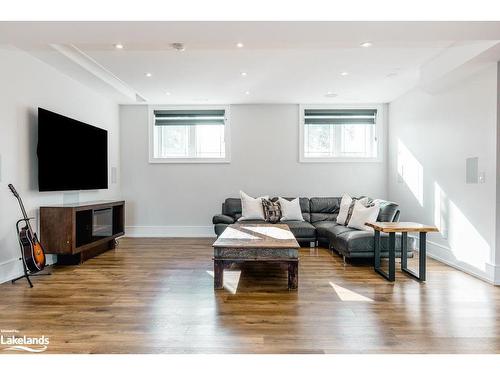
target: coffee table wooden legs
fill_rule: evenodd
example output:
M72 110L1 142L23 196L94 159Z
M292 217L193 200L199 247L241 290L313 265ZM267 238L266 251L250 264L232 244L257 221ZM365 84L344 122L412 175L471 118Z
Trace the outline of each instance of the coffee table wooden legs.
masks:
M298 261L292 261L288 263L288 289L291 290L296 290L298 287Z
M294 260L292 261L279 261L275 263L283 263L287 264L288 268L288 290L298 290L298 260ZM224 280L223 275L225 262L222 260L214 259L214 289L223 289Z
M214 289L222 289L223 287L223 279L224 265L224 261L222 260L214 260Z

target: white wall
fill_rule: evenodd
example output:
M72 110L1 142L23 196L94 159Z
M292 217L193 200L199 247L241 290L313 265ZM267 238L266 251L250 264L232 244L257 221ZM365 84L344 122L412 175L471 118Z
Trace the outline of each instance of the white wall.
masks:
M128 235L213 235L211 219L214 214L220 213L223 200L228 197L238 197L240 188L253 196L262 194L291 196L339 196L344 192L355 194L365 194L375 197L386 198L386 163L298 163L299 116L298 105L231 105L231 164L148 164L148 110L146 106L121 106L120 117L121 155L123 195L127 202L126 222Z
M497 172L496 179L496 245L495 266L495 276L494 283L500 286L500 173ZM497 65L497 93L496 97L497 109L497 130L496 143L497 151L496 160L497 170L500 166L500 61Z
M8 189L7 184L12 183L21 195L29 215L38 217L38 207L45 204L63 203L63 193L38 193L36 148L37 138L37 107L42 107L109 130L109 167L116 166L119 170L119 138L118 105L27 54L21 51L7 47L0 47L0 156L1 160L0 173L0 282L10 279L22 273L22 264L18 261L19 251L14 225L20 214L17 202ZM84 192L80 193L80 200L89 200L115 198L120 195L119 184L109 184L109 190Z
M402 211L401 220L413 220L436 225L442 229L441 234L429 235L428 251L431 255L459 268L491 281L494 277L496 224L496 217L497 93L497 65L493 64L477 73L438 92L427 92L421 88L414 89L396 100L389 105L389 143L388 188L389 199L400 203ZM485 183L465 184L465 158L479 157L479 171L485 173Z

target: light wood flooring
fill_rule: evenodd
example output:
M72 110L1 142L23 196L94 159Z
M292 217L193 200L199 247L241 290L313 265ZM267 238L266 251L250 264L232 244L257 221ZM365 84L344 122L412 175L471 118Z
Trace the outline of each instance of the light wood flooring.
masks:
M123 238L118 248L94 258L79 266L53 267L51 276L34 278L35 287L30 290L24 280L0 285L0 330L17 329L20 335L49 336L50 343L47 353L500 353L500 289L461 272L429 259L427 283L420 283L398 271L396 283L388 282L375 273L370 264L343 264L341 257L323 248L300 250L299 291L287 291L287 273L279 265L249 264L225 271L225 290L213 291L212 239L157 239Z

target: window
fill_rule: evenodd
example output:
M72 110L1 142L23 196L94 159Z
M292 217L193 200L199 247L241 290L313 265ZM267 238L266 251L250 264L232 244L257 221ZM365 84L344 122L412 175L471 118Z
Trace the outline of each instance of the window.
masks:
M229 133L228 107L172 107L152 108L151 114L150 149L150 162L226 162L230 162L228 145Z
M301 106L300 111L301 120L300 125L300 162L307 162L363 161L379 161L380 157L378 136L379 132L381 109L373 107L345 108L338 107L322 108Z

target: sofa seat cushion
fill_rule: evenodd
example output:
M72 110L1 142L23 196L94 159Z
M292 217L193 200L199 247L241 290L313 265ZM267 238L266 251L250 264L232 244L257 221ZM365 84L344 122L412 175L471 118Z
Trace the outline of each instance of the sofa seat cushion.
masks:
M335 239L335 238L344 233L356 231L358 230L354 229L341 225L336 225L331 227L325 230L328 237L331 240Z
M374 248L374 233L369 231L354 230L352 231L342 233L335 237L333 244L334 248L341 253L347 255L354 253L364 253L364 252L373 254ZM385 233L381 233L380 242L380 246L381 252L387 252L389 248L389 235ZM401 249L401 234L396 234L396 253L400 255ZM411 237L408 237L408 251L411 251L415 246L415 238Z
M315 238L316 234L316 229L313 225L306 221L285 221L281 223L288 225L290 229L290 230L296 238Z
M332 232L333 228L337 227L341 227L346 229L350 229L346 227L339 225L334 221L321 221L313 223L313 225L316 229L317 236L320 238L329 238Z

